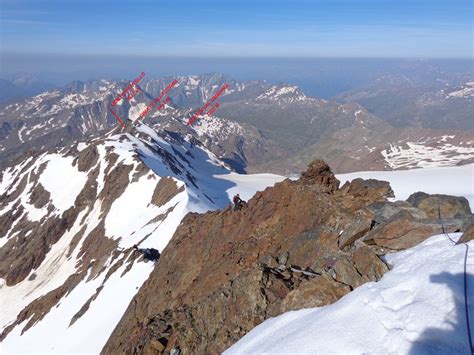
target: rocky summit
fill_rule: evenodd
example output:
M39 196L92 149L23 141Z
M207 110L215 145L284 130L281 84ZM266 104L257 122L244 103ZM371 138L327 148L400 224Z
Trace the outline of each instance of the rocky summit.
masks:
M234 211L229 208L201 214L191 213L184 218L163 253L160 260L132 301L102 351L103 354L202 353L218 353L222 352L263 321L288 311L331 304L357 287L369 281L378 281L391 266L384 261L383 255L411 247L436 234L466 231L466 238L472 234L474 217L465 198L442 195L414 194L405 201L391 201L393 192L389 184L384 181L356 179L339 187L339 183L325 162L314 160L298 180L287 179L254 195L243 210Z

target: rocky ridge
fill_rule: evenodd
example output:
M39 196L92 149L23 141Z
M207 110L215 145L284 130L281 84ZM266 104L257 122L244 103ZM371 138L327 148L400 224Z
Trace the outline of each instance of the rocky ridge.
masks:
M330 304L365 282L379 280L389 268L382 256L391 251L406 249L437 233L471 230L474 218L465 199L442 195L415 194L406 201L393 202L388 200L393 194L387 182L357 179L341 186L324 161L314 161L298 181L286 180L256 194L248 203L248 207L235 213L229 209L201 214L190 214L185 217L163 253L159 263L132 301L122 319L110 337L102 353L220 353L264 320L287 311ZM433 204L440 207L441 217L433 215Z
M131 248L135 243L162 249L171 237L178 224L187 212L221 208L230 202L226 190L232 186L231 182L214 178L215 174L229 174L226 166L190 136L171 135L165 132L158 134L145 125L128 128L125 134L110 134L106 137L27 157L3 171L0 186L0 294L4 306L0 319L0 341L8 343L17 336L28 337L45 327L57 308L62 315L56 325L64 334L64 338L81 339L80 329L92 319L105 331L104 342L136 290L147 277L153 266L140 262L140 255ZM100 305L116 287L122 296L113 302L113 312ZM67 303L71 297L77 297L76 302Z

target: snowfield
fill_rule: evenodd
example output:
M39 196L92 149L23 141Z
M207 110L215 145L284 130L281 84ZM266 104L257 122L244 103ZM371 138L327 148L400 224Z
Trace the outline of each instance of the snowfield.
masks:
M390 169L396 170L397 169L424 168L454 166L470 159L474 158L474 145L467 146L455 145L448 143L432 147L422 142L417 143L413 142L407 142L401 145L390 144L390 148L380 151Z
M408 250L388 255L386 259L394 267L378 282L366 283L345 296L335 303L324 307L288 312L280 316L267 320L255 328L223 354L450 354L470 354L469 350L463 294L463 274L465 245L453 246L444 234L432 237L421 244ZM470 315L474 315L474 241L471 241L467 267L471 271L468 276L468 294L471 298L469 307ZM462 234L458 233L451 236L457 238Z

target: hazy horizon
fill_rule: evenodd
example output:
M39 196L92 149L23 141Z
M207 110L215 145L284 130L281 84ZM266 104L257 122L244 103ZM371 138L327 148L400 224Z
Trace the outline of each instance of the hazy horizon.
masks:
M70 81L103 78L129 79L144 71L151 77L196 74L218 72L240 79L260 79L297 84L303 87L307 93L323 97L329 97L387 73L411 70L410 66L419 67L429 62L452 71L473 72L473 5L471 0L455 0L448 2L441 0L363 0L359 1L341 0L241 0L237 2L225 2L212 0L169 2L146 0L129 1L113 0L96 1L90 0L0 0L0 77L8 78L23 72L55 85L63 85Z
M76 80L88 81L101 78L129 80L144 70L148 79L167 76L190 75L209 73L221 73L239 80L267 80L271 82L283 82L301 86L307 94L328 98L359 85L366 83L388 73L409 73L422 70L427 66L433 65L449 72L474 72L471 59L426 59L380 58L283 58L279 57L247 58L226 58L135 56L61 55L31 55L6 53L2 55L3 62L0 73L1 78L11 80L21 75L30 75L39 80L56 85L63 85Z

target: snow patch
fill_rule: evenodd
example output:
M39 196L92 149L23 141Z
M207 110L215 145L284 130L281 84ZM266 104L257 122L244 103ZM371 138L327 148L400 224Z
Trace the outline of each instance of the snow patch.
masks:
M44 171L40 176L39 181L46 190L50 192L51 198L54 205L59 211L60 214L72 206L73 206L77 196L83 188L87 180L87 174L84 172L80 172L77 168L72 165L73 157L64 157L58 154L53 154L48 156L49 161Z

